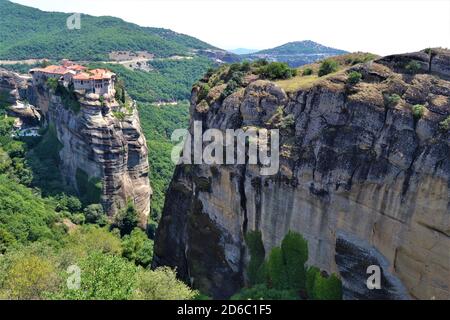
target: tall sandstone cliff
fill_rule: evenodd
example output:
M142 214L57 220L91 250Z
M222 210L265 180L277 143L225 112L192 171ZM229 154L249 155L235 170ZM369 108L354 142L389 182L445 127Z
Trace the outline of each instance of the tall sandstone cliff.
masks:
M274 176L261 176L257 165L178 165L169 188L163 213L156 236L154 264L176 267L181 277L197 288L218 298L228 297L246 284L245 267L249 259L243 234L251 230L260 230L266 253L274 246L278 245L289 230L298 231L309 241L309 263L338 274L344 284L344 298L421 299L450 299L450 132L439 124L450 115L450 51L438 49L431 55L427 52L390 56L354 66L322 78L310 85L287 93L275 83L261 79L251 72L246 72L241 87L224 98L230 71L223 68L202 80L211 87L206 96L201 83L193 88L191 106L191 132L194 119L203 122L203 128L234 129L252 126L280 129L281 139L280 171ZM372 264L382 268L382 288L378 290L366 289L367 269ZM351 71L361 72L362 80L353 86L347 79ZM414 117L411 107L418 104L425 106L422 117Z
M25 108L11 108L10 112L30 123L40 121L54 127L61 146L59 154L61 160L59 169L66 183L79 192L81 182L87 180L101 185L100 200L107 214L111 217L121 209L126 207L128 200L133 203L140 215L140 225L145 228L147 219L150 209L150 203L152 191L149 180L148 152L145 138L141 128L139 117L136 106L132 105L123 118L114 117L113 113L119 106L115 100L100 102L98 95L79 96L80 111L72 110L64 100L52 90L44 85L33 86L30 81L11 72L0 71L0 90L10 92L9 99L12 104L17 100L26 100L32 105Z

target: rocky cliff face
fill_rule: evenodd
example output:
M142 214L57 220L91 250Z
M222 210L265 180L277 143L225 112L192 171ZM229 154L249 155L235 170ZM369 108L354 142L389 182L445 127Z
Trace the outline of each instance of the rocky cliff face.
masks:
M146 141L141 129L138 112L134 105L129 108L122 117L114 116L113 111L119 107L115 101L105 101L101 103L97 95L79 96L79 111L72 110L61 97L45 86L33 86L24 79L14 81L11 73L3 72L0 83L4 83L4 90L8 90L11 94L11 99L25 99L41 114L43 119L56 128L57 137L61 144L60 156L61 160L60 168L62 175L68 184L78 191L83 188L90 192L86 185L79 184L96 184L100 191L100 200L109 216L113 216L120 208L124 208L128 201L132 201L140 214L140 222L142 227L146 227L146 222L150 209L150 200L152 192L148 176L149 170ZM12 112L17 112L13 107Z
M167 194L166 203L156 238L154 264L177 267L180 275L196 287L216 297L228 297L246 283L244 268L249 259L243 235L250 230L260 230L266 251L279 244L289 229L304 234L309 244L309 263L329 272L336 272L343 281L345 298L420 299L450 299L450 131L441 124L450 114L450 51L433 50L432 54L425 52L392 56L353 66L317 80L311 85L287 93L276 83L259 79L251 71L244 74L241 86L229 95L224 94L231 71L223 68L202 80L212 88L206 94L201 83L192 90L191 121L202 120L203 128L232 129L254 126L280 129L280 169L275 176L261 176L257 165L178 165ZM382 272L382 289L369 290L366 285L369 265L379 265ZM357 84L350 84L347 77L351 71L359 72L363 79ZM413 116L412 106L422 104L423 115Z

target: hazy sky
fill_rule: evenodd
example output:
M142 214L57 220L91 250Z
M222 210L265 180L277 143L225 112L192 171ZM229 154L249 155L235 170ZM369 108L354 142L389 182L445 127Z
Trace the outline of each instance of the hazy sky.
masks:
M366 51L383 55L393 53L408 52L435 46L450 47L450 0L424 1L389 0L373 1L358 0L342 1L336 0L332 1L318 0L314 1L294 0L279 1L267 0L198 0L194 1L186 0L63 0L13 0L15 2L49 11L76 12L94 15L111 15L144 26L164 27L196 37L220 48L231 49L240 47L256 49L269 48L291 41L304 40L308 39L333 47L350 51Z

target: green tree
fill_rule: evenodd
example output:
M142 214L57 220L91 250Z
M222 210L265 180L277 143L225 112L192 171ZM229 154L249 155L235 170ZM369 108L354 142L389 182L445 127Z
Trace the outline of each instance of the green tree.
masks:
M305 264L308 259L308 246L307 242L300 234L290 231L289 231L284 238L281 244L281 248L286 271L287 272L289 287L296 290L304 290L306 285L306 275Z
M142 270L138 273L136 289L133 296L133 299L142 300L188 300L193 299L198 295L198 291L192 290L181 281L176 278L176 273L168 267L161 267L154 270Z
M296 70L289 67L287 63L281 62L272 62L259 68L259 72L262 76L271 80L282 79L287 79L292 77L296 75Z
M146 267L151 263L153 255L153 243L141 229L135 228L129 235L125 235L122 240L123 256L129 260L134 262L139 265Z
M12 234L0 226L0 255L5 253L7 250L9 248L15 245L16 244L16 240Z
M64 250L61 250L59 257L63 265L67 266L73 264L78 264L80 260L84 259L90 252L97 252L119 256L122 254L122 244L119 236L109 232L107 228L101 228L96 225L84 225L78 227L64 238Z
M56 208L57 211L68 211L72 213L76 213L80 211L82 207L81 201L76 197L74 196L69 196L65 194L62 194L56 197L58 201Z
M115 220L113 227L117 227L120 231L121 236L123 236L129 234L133 231L133 229L137 227L139 222L138 212L136 210L132 202L130 201L125 209L123 209L116 215Z
M85 216L81 213L75 213L77 214L72 214L70 218L72 222L78 225L81 225L85 223Z
M264 244L263 246L261 232L259 231L250 231L245 235L245 239L250 255L250 260L246 270L247 270L247 276L250 284L253 285L264 282L264 272L263 267L265 255Z
M288 273L284 262L283 255L281 248L275 247L271 251L267 265L268 273L270 279L270 283L273 288L280 290L285 290L290 288Z
M136 277L137 269L134 264L127 261L120 257L95 251L88 254L79 264L82 273L80 287L79 289L70 289L66 288L59 294L53 298L63 299L86 300L123 300L131 298L136 281Z
M341 282L334 274L328 277L324 277L322 274L318 273L315 278L314 284L313 295L314 299L321 300L342 300L342 286Z
M56 266L53 261L45 257L33 254L25 254L25 252L14 253L8 262L3 267L7 266L3 272L3 284L0 290L0 298L10 299L29 300L43 299L47 293L52 292L58 288L59 280Z
M310 299L314 299L314 286L316 277L320 274L320 269L316 267L312 266L308 268L306 276L306 289L308 296Z
M92 204L88 206L84 209L84 213L86 220L87 223L97 224L101 226L103 226L107 224L107 218L103 210L103 208L101 204Z

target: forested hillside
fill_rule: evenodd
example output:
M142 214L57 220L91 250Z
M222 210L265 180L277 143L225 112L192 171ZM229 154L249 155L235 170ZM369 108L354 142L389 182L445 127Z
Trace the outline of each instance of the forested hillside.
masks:
M58 59L67 58L77 60L106 60L110 51L123 50L137 51L146 50L158 57L167 57L173 55L186 55L194 49L213 49L212 46L195 38L165 29L157 28L141 27L114 17L97 17L86 15L81 15L81 29L68 30L65 22L70 15L65 13L47 12L9 2L5 0L0 0L0 11L2 15L0 22L0 59L9 59L13 60L35 58L51 58Z

